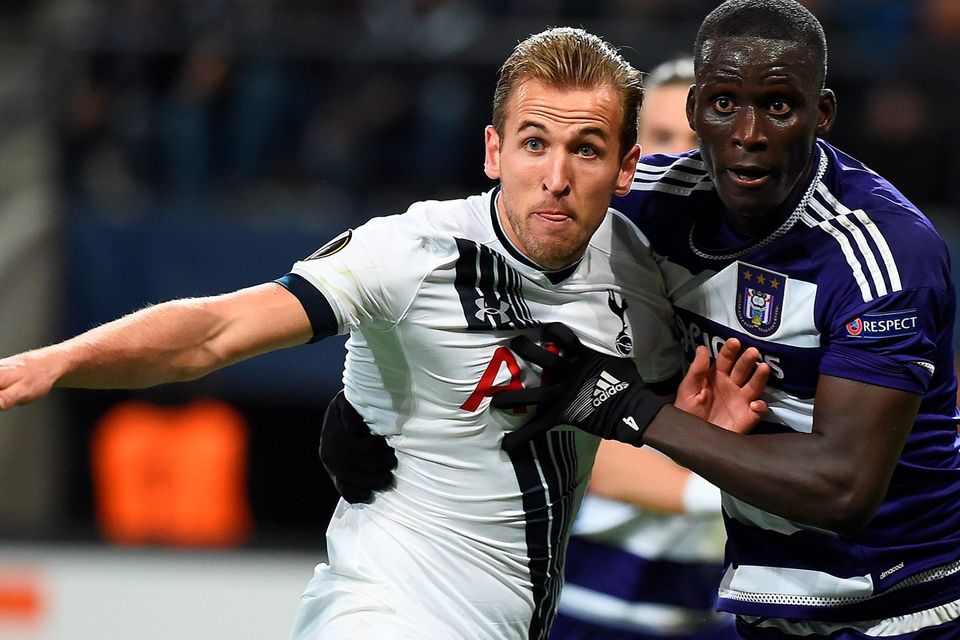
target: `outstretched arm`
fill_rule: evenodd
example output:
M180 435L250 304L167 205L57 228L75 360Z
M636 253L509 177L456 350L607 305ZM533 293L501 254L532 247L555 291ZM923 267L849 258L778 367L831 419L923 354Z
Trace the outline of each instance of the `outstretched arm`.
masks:
M668 407L651 423L644 436L644 441L743 501L791 520L845 534L854 534L869 523L883 499L901 451L912 426L920 401L916 394L828 376L821 376L817 388L812 432L765 434L745 436L705 427L698 421L688 420L688 415ZM671 411L673 420L659 420Z
M144 309L97 327L66 341L0 360L0 410L27 403L46 395L54 386L84 388L142 388L163 383L195 379L220 368L269 351L305 343L312 335L309 319L297 299L279 284L267 283L218 296L170 301Z
M529 425L541 430L560 423L570 423L603 437L637 445L648 444L730 494L754 506L790 520L847 535L858 532L869 523L883 499L920 404L919 394L828 376L819 377L811 433L741 434L718 428L700 418L665 404L654 396L626 360L589 351L573 337L551 326L543 333L554 342L560 336L562 354L553 354L529 341L517 339L516 350L529 361L542 366L555 382L545 388L503 392L493 397L492 404L505 408L522 404L539 406L532 422L505 437L503 447L518 446L530 437ZM597 406L577 399L589 397L599 375L611 375L630 384ZM731 370L731 378L737 377L736 364Z

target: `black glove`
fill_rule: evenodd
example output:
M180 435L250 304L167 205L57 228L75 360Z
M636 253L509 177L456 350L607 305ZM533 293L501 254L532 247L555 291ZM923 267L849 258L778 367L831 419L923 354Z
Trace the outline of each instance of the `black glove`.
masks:
M530 423L504 436L502 448L511 451L528 442L537 435L559 424L570 424L606 439L616 440L641 447L643 432L667 401L647 388L632 360L603 354L585 347L571 330L563 324L555 323L544 326L542 341L560 351L555 353L537 344L524 334L511 340L510 348L527 361L542 367L545 386L497 393L490 402L493 407L503 409L534 405L539 408Z
M368 426L340 390L326 410L322 427L319 451L321 460L340 495L350 503L369 502L372 498L372 490L387 488L392 483L392 469L398 464L395 452L386 442L384 437L371 433Z

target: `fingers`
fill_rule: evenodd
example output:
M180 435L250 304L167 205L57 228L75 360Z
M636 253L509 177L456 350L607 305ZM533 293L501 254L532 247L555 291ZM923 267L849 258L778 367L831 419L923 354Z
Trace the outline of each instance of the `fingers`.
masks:
M559 348L562 354L567 357L573 357L579 354L583 348L581 341L571 329L562 323L550 323L545 326L543 332L544 341L552 343Z
M744 390L748 395L755 396L759 395L766 387L772 370L768 364L761 363L756 365L750 376L742 386Z
M7 385L0 381L0 411L7 410L19 405L23 405L28 404L44 394L42 393L33 393L25 390L26 385L18 382Z
M694 359L690 364L685 378L689 378L691 381L702 380L709 374L711 364L710 359L709 350L704 346L698 346L695 351Z
M335 483L336 489L341 496L350 504L369 503L373 497L373 492L370 490L341 483Z
M750 410L761 417L766 414L769 409L767 402L762 400L755 400L750 403Z
M491 407L503 410L536 405L544 401L545 395L545 388L541 387L534 387L525 389L501 391L493 395L491 399Z
M539 435L548 431L555 425L551 422L533 420L522 427L505 435L501 446L504 451L511 452L525 445Z
M734 363L730 375L731 380L739 386L744 386L747 381L753 376L757 369L760 358L759 352L755 347L750 347L744 351Z
M746 386L748 381L759 391L765 386L766 380L769 375L769 365L760 365L760 351L754 347L750 347L741 352L741 343L735 338L729 338L721 347L717 355L715 363L717 371L729 375L732 382L741 387ZM760 376L755 382L752 378L760 372ZM762 379L763 385L758 384Z
M551 352L535 342L529 337L525 335L519 335L511 340L510 345L510 349L522 357L526 361L539 366L545 369L552 367L559 361L560 357L556 354Z
M22 375L22 371L25 365L21 359L10 356L0 359L0 410L5 410L11 408L19 403L17 399L18 394L15 388Z
M731 373L740 355L741 348L741 344L739 340L735 338L729 338L721 346L715 358L715 365L718 371L727 374Z

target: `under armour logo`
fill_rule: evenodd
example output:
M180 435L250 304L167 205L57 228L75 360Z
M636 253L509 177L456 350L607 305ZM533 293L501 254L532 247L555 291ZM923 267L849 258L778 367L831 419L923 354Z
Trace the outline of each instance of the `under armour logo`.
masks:
M505 323L509 321L509 317L506 313L510 307L506 302L500 300L499 308L496 308L488 306L485 298L481 297L474 300L479 310L474 314L477 319L482 321L487 319L496 317L501 323Z

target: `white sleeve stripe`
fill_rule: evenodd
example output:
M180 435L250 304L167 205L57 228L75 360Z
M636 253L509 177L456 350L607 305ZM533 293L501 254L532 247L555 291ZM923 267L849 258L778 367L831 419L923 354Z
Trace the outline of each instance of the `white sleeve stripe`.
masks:
M870 234L878 248L885 264L888 270L888 275L891 282L891 287L893 291L898 291L902 290L902 285L896 263L888 244L880 231L863 210L858 210L853 213L864 226Z
M635 180L632 187L633 191L654 191L663 192L675 195L688 196L694 191L701 190L708 190L713 188L712 182L700 182L689 187L684 187L658 182L651 183L639 182Z
M689 173L678 171L672 171L656 176L651 176L637 171L632 182L641 184L649 182L652 183L667 179L671 179L678 183L693 187L700 183L705 181L710 183L709 179L704 175L694 175Z
M890 290L897 291L902 289L899 273L891 251L881 232L862 209L852 211L844 205L821 183L817 188L817 193L825 202L825 205L815 199L811 199L811 208L825 220L820 226L833 221L842 226L855 240L866 261L871 278L878 295L883 296L889 292L883 277L884 269L890 281ZM868 233L876 246L876 250L871 248L864 235L864 229ZM862 229L855 224L851 216L863 227ZM883 265L878 262L878 253ZM873 297L864 297L865 302ZM851 258L847 256L848 264Z
M850 243L846 236L839 230L832 226L830 220L825 220L819 223L819 227L830 235L837 241L840 246L847 263L850 267L854 278L861 292L862 297L865 303L871 301L873 297L863 271L861 264L856 256Z
M692 170L692 173L699 173L706 174L705 164L701 161L689 157L687 158L681 158L667 165L657 165L641 162L637 164L637 172L646 173L652 175L656 175L661 174L675 167L683 167Z
M873 251L867 242L866 238L862 230L851 221L848 216L842 216L834 219L852 235L863 256L866 261L868 269L874 283L878 296L885 296L888 292L880 268Z
M842 215L853 214L870 235L876 245L887 271L888 278L890 279L892 291L900 291L902 286L896 262L884 237L875 224L862 209L852 211L838 201L834 195L821 182L817 190L827 203Z

